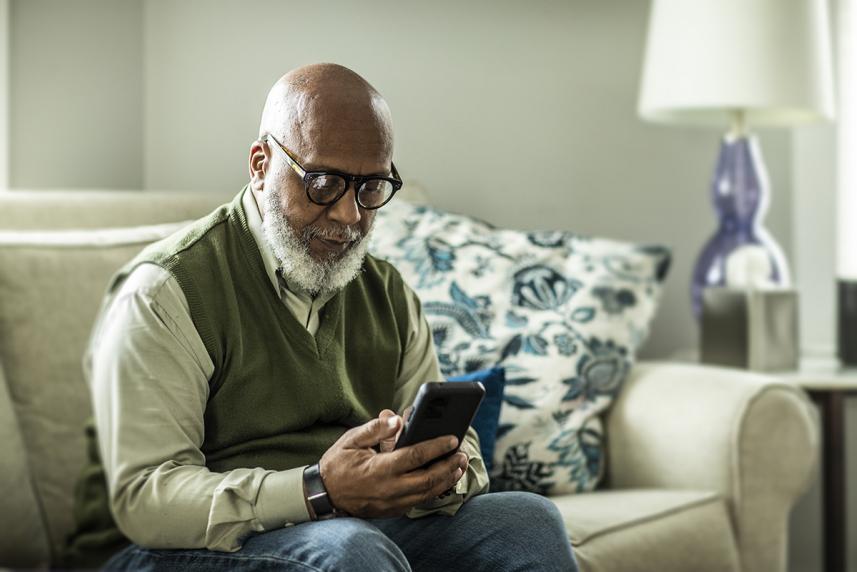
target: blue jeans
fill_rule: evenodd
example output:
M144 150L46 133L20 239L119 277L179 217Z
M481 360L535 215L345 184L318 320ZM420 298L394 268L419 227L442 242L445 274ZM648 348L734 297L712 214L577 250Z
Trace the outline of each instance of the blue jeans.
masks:
M577 567L560 513L551 501L531 493L505 492L477 496L465 503L454 517L434 515L412 520L406 517L375 519L343 518L305 523L260 534L249 538L239 552L229 553L204 550L153 550L132 545L116 555L105 566L106 570L176 571L245 569L329 572L338 571L488 571L576 571Z

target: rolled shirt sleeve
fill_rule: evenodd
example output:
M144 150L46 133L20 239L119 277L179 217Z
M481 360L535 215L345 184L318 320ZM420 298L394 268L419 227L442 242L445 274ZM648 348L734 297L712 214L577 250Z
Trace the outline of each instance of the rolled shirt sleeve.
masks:
M421 385L426 382L445 381L440 371L430 328L422 311L421 303L413 290L406 286L406 296L408 308L410 330L406 349L397 381L393 407L401 414L405 408L412 404ZM424 504L419 505L408 512L408 517L415 518L438 513L454 515L463 503L473 496L487 492L489 487L489 479L480 451L479 437L471 426L461 444L461 449L469 458L468 468L451 493Z

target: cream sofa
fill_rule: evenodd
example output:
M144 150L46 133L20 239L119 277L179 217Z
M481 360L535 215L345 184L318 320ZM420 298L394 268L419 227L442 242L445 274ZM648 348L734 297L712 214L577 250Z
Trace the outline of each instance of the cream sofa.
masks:
M553 498L566 520L572 543L583 570L631 571L786 570L788 512L807 484L819 447L812 407L801 391L771 378L735 370L669 363L640 363L634 367L622 393L607 416L608 474L604 488L592 493ZM84 458L83 422L90 412L90 400L81 374L80 359L109 274L147 243L175 227L151 226L197 218L233 196L220 194L99 191L47 192L12 191L0 194L0 492L0 567L49 567L72 524L72 491Z

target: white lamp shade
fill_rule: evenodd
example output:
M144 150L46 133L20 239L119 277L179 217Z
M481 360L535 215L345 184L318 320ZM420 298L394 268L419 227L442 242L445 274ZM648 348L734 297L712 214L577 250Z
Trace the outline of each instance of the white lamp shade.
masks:
M785 125L834 118L829 19L826 0L653 0L651 11L639 103L639 115L647 120L723 127L729 124L735 111L742 110L749 125Z

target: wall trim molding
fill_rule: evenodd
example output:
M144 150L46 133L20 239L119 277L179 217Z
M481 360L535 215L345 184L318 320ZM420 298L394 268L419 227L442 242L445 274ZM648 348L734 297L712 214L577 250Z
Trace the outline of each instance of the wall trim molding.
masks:
M9 189L10 180L9 168L10 164L10 150L9 146L10 138L10 93L11 89L10 80L10 49L11 44L10 35L11 28L9 20L10 19L9 0L0 0L0 191Z

